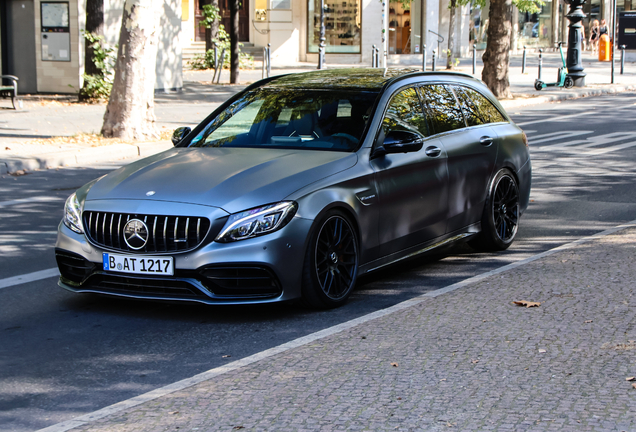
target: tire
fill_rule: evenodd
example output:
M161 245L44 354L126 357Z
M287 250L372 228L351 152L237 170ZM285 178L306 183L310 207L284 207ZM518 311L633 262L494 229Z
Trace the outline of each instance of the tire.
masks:
M501 169L494 178L491 184L482 217L481 225L482 231L475 239L470 242L471 246L481 250L496 251L506 250L513 242L517 234L519 219L519 190L517 182L515 178L510 171L506 169Z
M538 81L535 81L534 86L535 90L540 91L543 89L543 83L544 82L536 80Z
M302 302L305 306L315 309L327 309L341 306L346 302L354 287L357 279L359 252L357 233L349 219L345 214L339 211L330 211L313 227L305 256L303 272L302 293Z
M573 87L574 86L574 82L573 78L568 75L568 76L565 77L564 82L564 87L567 89L569 89Z

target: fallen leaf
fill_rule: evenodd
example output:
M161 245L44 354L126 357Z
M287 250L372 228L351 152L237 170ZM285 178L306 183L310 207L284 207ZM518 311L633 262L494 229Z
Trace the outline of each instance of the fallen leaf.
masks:
M636 388L636 383L632 383L632 387L635 388Z
M471 359L471 361L473 364L477 364L479 361L479 359Z
M591 323L594 321L592 320L588 320L584 321L584 323Z
M446 381L446 379L440 379L440 382Z
M541 353L545 353L548 352L544 349L539 349L538 352Z
M402 398L400 397L398 397L397 400L402 400Z
M399 366L397 362L393 362L392 361L391 366L396 367L398 367Z
M222 358L227 358L231 357L231 355L223 355Z
M525 306L528 308L533 307L537 307L541 305L541 302L532 302L523 300L521 301L513 301L512 303L519 306Z
M180 412L178 411L173 411L175 412L170 412L170 414L175 415L173 414L177 414Z
M626 377L626 381L632 381L636 380L636 377L632 376L633 377Z

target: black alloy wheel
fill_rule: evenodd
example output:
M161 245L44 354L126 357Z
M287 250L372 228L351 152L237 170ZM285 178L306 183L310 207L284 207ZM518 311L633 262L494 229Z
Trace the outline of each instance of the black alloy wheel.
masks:
M492 211L494 219L495 231L500 240L507 243L512 242L516 234L518 228L519 212L519 195L517 186L515 180L509 175L501 176L495 185L492 203Z
M511 245L517 235L520 214L519 195L519 189L516 180L510 171L506 169L502 169L497 174L492 183L482 218L482 231L474 240L470 241L471 246L481 250L505 250Z
M346 300L354 288L357 277L358 261L358 242L356 233L346 216L339 212L330 212L318 225L312 236L307 253L303 278L303 300L306 305L315 308L330 308L342 305Z

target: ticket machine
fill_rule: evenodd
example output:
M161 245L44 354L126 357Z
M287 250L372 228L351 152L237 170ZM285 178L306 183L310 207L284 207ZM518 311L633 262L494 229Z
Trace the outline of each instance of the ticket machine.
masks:
M69 2L53 1L49 2L44 1L40 3L41 9L41 49L42 61L71 61L70 40L69 11Z

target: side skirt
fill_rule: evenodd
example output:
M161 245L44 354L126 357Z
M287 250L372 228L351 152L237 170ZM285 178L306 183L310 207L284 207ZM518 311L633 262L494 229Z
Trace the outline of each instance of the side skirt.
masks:
M477 222L464 228L437 238L433 240L381 258L371 261L360 266L359 274L363 274L378 270L382 268L413 257L422 254L429 252L447 245L467 239L478 234L481 230L481 222Z

